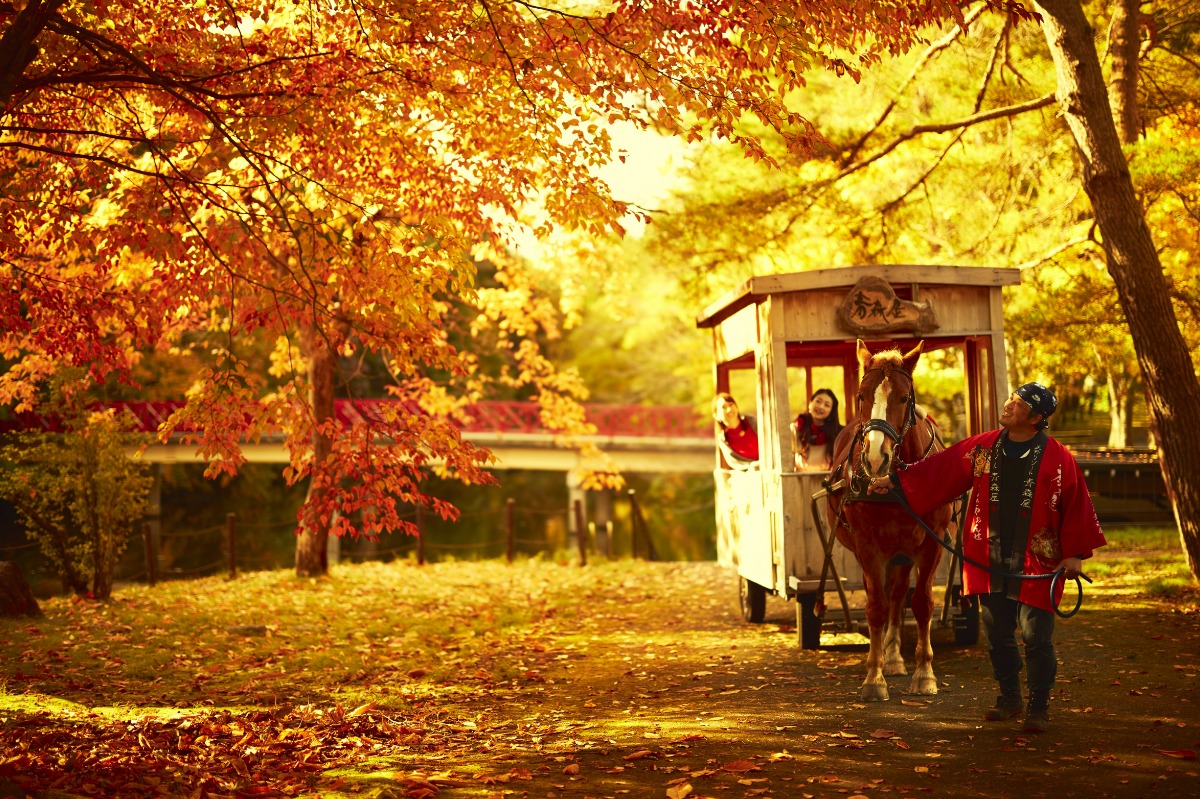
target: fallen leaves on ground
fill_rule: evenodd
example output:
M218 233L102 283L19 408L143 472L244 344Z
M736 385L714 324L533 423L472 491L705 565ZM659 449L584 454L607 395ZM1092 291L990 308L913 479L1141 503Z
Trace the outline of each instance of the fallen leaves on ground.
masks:
M31 793L50 790L123 797L182 796L235 793L240 795L289 796L309 790L325 770L358 762L383 750L413 745L436 749L438 733L430 735L423 723L360 709L350 713L303 707L284 712L255 711L240 713L221 711L188 714L166 719L147 717L131 721L108 721L93 714L70 718L43 713L28 717L4 732L4 756L0 771Z
M741 627L725 574L712 564L646 564L625 562L580 569L556 564L449 564L421 569L402 564L347 567L326 581L298 581L278 573L129 590L107 605L55 599L37 624L13 623L0 647L5 696L0 697L0 773L33 790L142 799L167 795L201 799L372 795L374 799L442 799L456 795L649 795L698 799L717 796L875 796L871 762L886 764L890 791L938 791L955 776L990 771L963 760L963 752L1010 758L1039 753L1058 738L1027 741L989 726L962 741L936 727L965 697L973 707L961 717L974 723L982 650L954 652L964 693L879 704L857 702L862 655L840 651L802 652L795 647L795 628ZM1177 707L1161 701L1162 670L1141 660L1113 671L1107 649L1071 658L1072 670L1100 657L1103 665L1064 684L1072 704L1063 703L1061 718L1109 725L1133 702L1159 717L1137 741L1161 784L1189 779L1196 750ZM1179 647L1167 657L1167 677L1186 683L1197 674L1193 647ZM1096 750L1079 764L1112 764L1114 755ZM237 625L262 627L262 636L231 636ZM1099 627L1072 629L1087 643Z

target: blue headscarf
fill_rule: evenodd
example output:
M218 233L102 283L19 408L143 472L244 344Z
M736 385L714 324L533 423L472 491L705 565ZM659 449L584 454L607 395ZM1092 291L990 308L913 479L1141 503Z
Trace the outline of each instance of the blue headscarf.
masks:
M1033 413L1041 415L1042 419L1037 426L1039 430L1047 426L1047 418L1056 411L1058 402L1053 392L1045 386L1035 382L1031 382L1018 387L1014 393L1029 405Z

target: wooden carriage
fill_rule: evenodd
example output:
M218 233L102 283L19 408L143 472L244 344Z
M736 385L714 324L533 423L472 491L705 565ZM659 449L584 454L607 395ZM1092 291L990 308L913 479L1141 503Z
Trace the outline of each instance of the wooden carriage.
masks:
M762 621L767 593L795 601L802 646L818 646L822 621L817 614L826 588L850 591L862 589L862 573L852 555L839 545L827 544L829 525L813 495L821 496L827 472L797 470L791 425L816 388L831 388L840 398L842 424L856 411L852 406L859 382L856 341L862 338L874 352L893 344L906 351L923 339L925 358L950 348L962 374L957 403L962 412L949 424L934 413L946 442L998 427L998 414L1008 396L1001 296L1002 286L1020 283L1020 270L974 267L903 265L867 265L755 277L706 308L697 320L698 327L712 329L716 391L732 393L744 413L756 416L760 451L757 469L733 471L718 452L714 471L719 562L737 569L744 617L749 621ZM944 556L937 581L946 586L941 624L957 626L960 642L978 635L977 619L957 616L976 611L958 603L961 563ZM854 627L843 593L846 627Z

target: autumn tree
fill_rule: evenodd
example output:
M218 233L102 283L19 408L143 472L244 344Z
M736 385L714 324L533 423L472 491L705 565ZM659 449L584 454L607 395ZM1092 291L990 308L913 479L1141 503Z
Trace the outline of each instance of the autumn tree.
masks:
M0 233L0 318L4 353L15 363L0 379L0 402L30 407L39 381L61 363L86 365L96 376L128 374L133 351L171 346L190 330L207 330L217 359L199 374L186 406L160 433L184 431L216 472L238 469L239 441L283 432L291 451L290 479L310 481L296 557L299 574L321 574L324 536L411 529L396 510L404 503L424 502L445 515L454 510L421 492L422 470L434 464L468 481L486 480L487 453L469 445L439 406L468 400L474 360L449 343L438 322L448 300L475 297L475 257L506 252L523 236L566 226L596 233L616 229L625 210L594 170L615 157L606 125L622 121L694 139L723 136L759 159L767 153L737 126L745 114L784 134L791 150L809 150L820 138L784 101L812 66L853 74L916 42L922 26L959 15L958 2L821 2L780 10L776 4L618 2L568 4L271 0L178 3L167 13L149 0L16 0L0 4L0 164L5 224ZM329 404L333 358L357 352L381 353L392 368L398 402L379 417L336 420ZM569 409L551 371L528 347L515 345L519 377L535 387L548 409ZM243 357L242 342L254 332L276 338L277 390Z
M1092 203L1110 273L1116 285L1146 385L1165 480L1181 534L1184 551L1193 574L1200 578L1200 385L1177 318L1159 254L1139 201L1108 100L1108 92L1096 47L1095 34L1078 0L1042 0L1038 5L1042 27L1057 69L1059 106L1076 142L1083 165L1083 186Z

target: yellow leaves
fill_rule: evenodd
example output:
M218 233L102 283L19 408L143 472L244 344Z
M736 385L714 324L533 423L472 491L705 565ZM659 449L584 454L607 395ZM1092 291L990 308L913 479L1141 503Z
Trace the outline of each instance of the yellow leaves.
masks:
M88 216L88 223L98 228L104 228L117 221L125 209L106 196L95 201Z
M376 702L370 702L355 708L347 714L347 718L353 718L367 714L376 707Z
M270 364L268 368L268 372L272 377L296 379L306 374L308 364L300 348L286 335L279 335L276 340L275 345L269 356Z
M692 785L688 783L684 783L667 788L666 795L668 799L685 799L690 796L694 790Z

